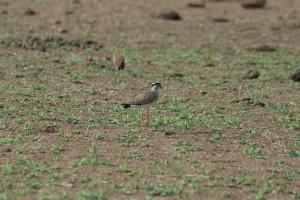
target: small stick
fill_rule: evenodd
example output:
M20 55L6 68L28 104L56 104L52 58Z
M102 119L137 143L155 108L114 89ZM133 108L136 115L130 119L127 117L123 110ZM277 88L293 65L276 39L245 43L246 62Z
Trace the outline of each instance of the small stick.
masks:
M240 85L239 90L239 97L241 94L241 92L245 83L244 82Z
M116 62L116 58L114 52L113 55L113 62L116 70L118 68Z

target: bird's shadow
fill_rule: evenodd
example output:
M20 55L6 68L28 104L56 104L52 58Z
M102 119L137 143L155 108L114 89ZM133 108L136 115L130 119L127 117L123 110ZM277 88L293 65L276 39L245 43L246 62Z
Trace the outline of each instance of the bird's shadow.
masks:
M187 134L192 134L197 135L201 134L206 135L219 134L223 132L221 131L207 131L203 130L205 131L195 131L187 132Z
M220 134L223 132L221 131L189 131L191 132L187 132L184 134L199 135L207 135ZM164 134L167 135L178 135L178 132L177 134L174 130L174 132L166 133Z

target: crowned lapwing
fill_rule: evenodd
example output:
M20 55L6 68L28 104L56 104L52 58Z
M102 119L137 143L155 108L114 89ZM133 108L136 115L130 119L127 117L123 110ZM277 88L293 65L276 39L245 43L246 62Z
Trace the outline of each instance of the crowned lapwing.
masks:
M152 86L151 91L149 92L144 93L137 96L133 99L131 100L126 103L121 104L125 109L133 107L140 108L141 110L141 121L142 127L144 130L143 119L143 114L144 116L143 110L146 109L147 111L147 120L150 127L152 128L152 127L149 116L149 108L153 107L156 103L158 99L159 95L158 90L163 87L162 86L161 83L155 82L157 83L153 83Z

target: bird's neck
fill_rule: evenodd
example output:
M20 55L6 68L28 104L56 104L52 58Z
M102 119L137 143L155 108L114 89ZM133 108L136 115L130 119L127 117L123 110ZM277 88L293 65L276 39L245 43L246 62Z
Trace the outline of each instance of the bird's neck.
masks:
M157 93L158 95L158 88L159 87L155 86L151 88L151 91Z

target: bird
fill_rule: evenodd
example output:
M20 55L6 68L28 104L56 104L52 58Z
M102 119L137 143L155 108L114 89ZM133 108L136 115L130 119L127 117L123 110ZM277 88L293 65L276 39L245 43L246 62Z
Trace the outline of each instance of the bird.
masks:
M153 82L151 86L151 91L149 92L144 93L137 96L131 100L125 103L120 104L126 109L131 108L140 108L141 110L141 121L142 127L145 131L143 123L144 109L148 110L147 111L147 120L150 127L151 129L152 127L149 115L149 108L153 107L156 103L158 101L159 93L159 89L161 89L163 88L161 83L157 82Z

